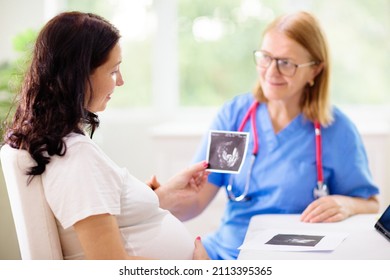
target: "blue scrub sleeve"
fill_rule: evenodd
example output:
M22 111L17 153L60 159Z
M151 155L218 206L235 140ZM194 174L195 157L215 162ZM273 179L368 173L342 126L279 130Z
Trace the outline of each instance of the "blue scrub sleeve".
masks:
M337 164L333 173L333 175L329 184L331 193L339 194L356 197L368 198L379 193L379 189L373 181L371 173L370 174L368 159L364 145L360 135L356 127L351 122L348 131L343 132L343 139L338 139L338 143L343 143L337 152L332 153L332 157L336 157L335 161Z

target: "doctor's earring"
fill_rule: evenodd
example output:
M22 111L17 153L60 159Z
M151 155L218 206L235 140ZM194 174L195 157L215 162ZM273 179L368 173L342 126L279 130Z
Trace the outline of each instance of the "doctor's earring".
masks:
M309 86L312 87L313 87L315 83L314 84L314 80L310 80L312 81L309 81Z

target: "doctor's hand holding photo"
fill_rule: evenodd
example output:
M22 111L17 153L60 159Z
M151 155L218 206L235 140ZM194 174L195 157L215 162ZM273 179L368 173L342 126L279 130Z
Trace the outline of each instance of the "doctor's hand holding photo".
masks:
M325 36L318 21L312 14L302 11L278 17L265 28L259 48L253 52L254 66L259 80L251 92L240 94L225 103L220 109L209 128L211 130L250 132L249 143L244 164L239 174L229 174L213 171L208 178L208 184L199 191L197 196L179 202L182 206L181 210L173 213L181 219L189 219L196 216L206 208L221 189L226 192L228 199L219 228L201 239L211 259L236 259L239 252L238 248L243 242L251 217L260 214L301 214L302 222L337 222L356 214L365 213L376 213L379 209L377 195L380 191L373 181L369 168L366 152L359 132L348 116L330 102L330 87L331 61ZM208 130L193 161L198 162L206 159L208 143ZM164 188L160 188L158 195L163 196ZM164 204L165 209L170 209L170 205Z

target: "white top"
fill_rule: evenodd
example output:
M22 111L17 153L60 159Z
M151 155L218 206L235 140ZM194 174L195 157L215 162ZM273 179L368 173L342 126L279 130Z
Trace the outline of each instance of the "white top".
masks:
M81 259L85 257L72 225L88 216L107 213L115 215L122 235L125 247L129 255L134 255L160 259L191 259L194 247L192 238L185 226L168 211L159 208L158 196L145 184L129 174L125 168L120 168L87 136L72 133L65 140L67 149L64 157L54 156L46 167L46 171L41 175L46 198L57 220L63 249L64 259Z

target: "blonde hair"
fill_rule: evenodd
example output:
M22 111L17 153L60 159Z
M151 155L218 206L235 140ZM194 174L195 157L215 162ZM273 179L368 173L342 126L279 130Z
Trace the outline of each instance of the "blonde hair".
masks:
M275 30L282 33L299 44L307 50L311 56L313 60L322 63L323 67L319 74L315 77L313 85L307 85L305 89L300 103L302 112L306 119L313 121L318 121L321 125L326 126L330 124L333 120L330 103L329 89L330 71L330 63L327 43L323 32L316 18L307 12L302 11L278 17L264 31L263 36L269 32ZM268 101L264 94L259 82L257 82L254 91L255 98L260 102L266 102Z

